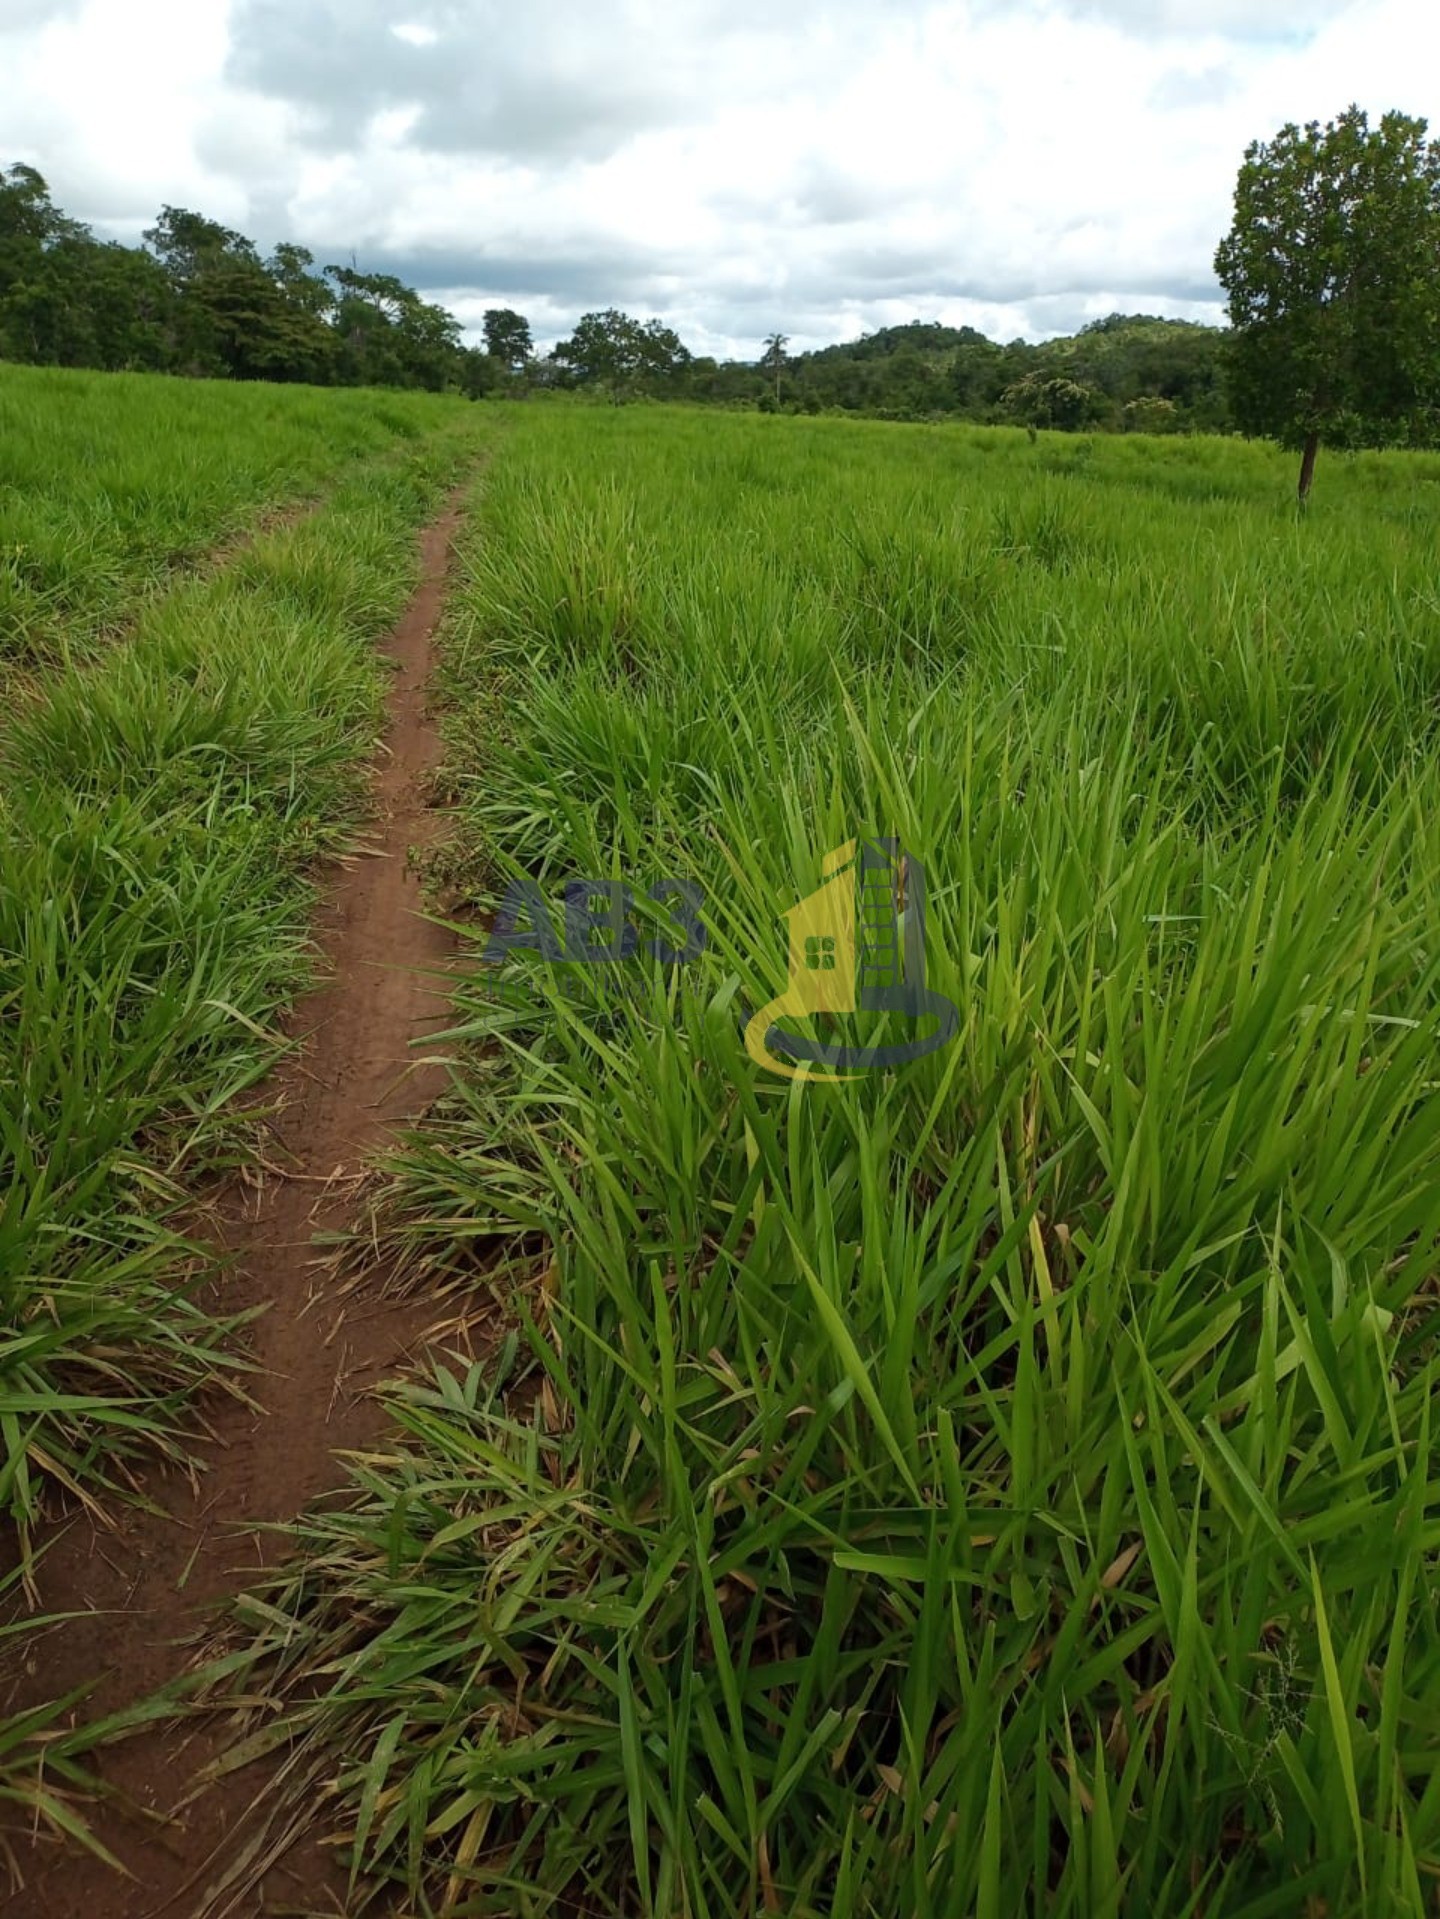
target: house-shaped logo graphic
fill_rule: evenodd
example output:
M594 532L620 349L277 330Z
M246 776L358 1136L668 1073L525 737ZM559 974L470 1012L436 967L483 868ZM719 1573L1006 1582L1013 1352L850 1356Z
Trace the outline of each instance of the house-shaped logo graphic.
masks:
M894 838L850 840L825 855L820 886L783 915L788 927L789 981L786 990L755 1013L745 1025L745 1046L750 1057L769 1070L790 1078L838 1080L869 1070L900 1065L931 1053L955 1037L959 1015L952 1001L926 987L924 869ZM783 1017L802 1022L818 1015L844 1016L858 1011L897 1013L918 1025L933 1028L900 1040L866 1045L827 1040L785 1031L778 1023Z

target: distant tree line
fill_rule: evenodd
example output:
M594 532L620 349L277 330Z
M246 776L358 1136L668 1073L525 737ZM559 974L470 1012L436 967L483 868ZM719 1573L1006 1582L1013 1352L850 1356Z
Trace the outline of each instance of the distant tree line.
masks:
M911 421L949 416L1067 430L1224 431L1231 425L1222 370L1224 336L1220 329L1150 316L1111 314L1071 336L1037 344L1018 339L1001 345L973 328L918 321L882 329L859 340L784 359L773 335L758 374L755 403L764 410L842 410Z
M283 242L267 258L247 237L192 211L166 206L140 248L100 240L54 205L44 178L30 166L17 165L0 172L0 358L37 364L341 385L379 385L479 393L495 378L486 354L463 343L459 321L393 277L343 265L318 267L306 248Z
M579 390L614 402L637 397L669 398L786 413L844 412L912 422L950 417L1072 430L1225 431L1233 426L1222 369L1226 335L1217 328L1154 317L1114 315L1093 322L1075 336L1034 344L1019 340L1001 346L972 328L917 321L880 330L855 341L790 356L784 334L771 333L755 363L691 355L671 329L654 320L643 324L614 309L584 316L573 335L545 357L511 363L492 388L513 393L556 388Z
M1217 250L1215 266L1229 303L1229 330L1147 315L1110 314L1059 340L998 344L974 329L918 320L792 357L784 333L770 333L755 363L722 362L689 354L671 329L612 310L587 315L544 361L530 354L507 361L503 387L571 386L616 400L641 394L788 412L846 411L908 421L957 417L1063 430L1234 431L1275 438L1300 450L1299 499L1309 496L1319 445L1432 447L1440 443L1440 148L1423 119L1390 111L1374 127L1355 104L1328 124L1286 125L1272 141L1251 143L1237 177L1232 228Z
M245 236L190 210L166 206L139 248L101 240L54 205L43 176L25 164L0 171L0 360L246 379L416 387L486 398L566 391L614 403L649 397L789 413L845 412L899 420L965 419L1061 430L1234 431L1271 435L1302 450L1299 496L1308 494L1318 445L1440 443L1440 151L1421 120L1388 113L1374 129L1355 106L1327 126L1289 127L1248 149L1237 181L1234 222L1215 259L1230 305L1231 330L1147 315L1110 314L1059 340L998 344L974 329L918 320L794 356L783 332L770 333L754 363L694 355L661 319L640 320L613 307L588 313L546 354L538 353L527 317L506 307L483 314L483 345L467 345L456 318L392 276L316 261L304 247L282 242L267 257Z
M772 332L756 362L724 361L690 354L673 330L654 319L643 323L616 309L584 315L572 336L541 357L533 353L527 321L507 308L484 316L488 363L484 391L518 395L544 389L571 389L613 402L636 398L675 399L786 413L844 412L912 422L950 417L1069 430L1226 431L1234 426L1223 371L1228 336L1221 329L1153 316L1113 314L1088 324L1076 335L1040 343L997 344L975 329L919 321L888 327L854 341L791 356L785 334Z
M693 355L670 326L611 308L583 315L572 334L541 356L526 317L505 307L484 314L483 345L467 345L456 318L392 276L317 261L304 247L284 242L266 256L249 238L197 212L166 205L138 248L100 239L54 204L44 177L29 165L0 170L0 359L38 364L323 384L415 387L484 397L567 390L612 401L659 398L787 412L843 411L903 420L956 416L1068 428L1141 426L1150 431L1223 428L1229 420L1219 370L1219 331L1155 318L1111 316L1069 340L999 346L974 330L920 322L884 329L855 342L790 356L784 334L772 333L754 364Z

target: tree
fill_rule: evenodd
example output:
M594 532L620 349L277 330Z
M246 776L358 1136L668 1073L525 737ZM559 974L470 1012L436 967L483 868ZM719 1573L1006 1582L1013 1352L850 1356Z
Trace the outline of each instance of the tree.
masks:
M652 318L641 328L640 363L641 375L649 390L654 391L679 384L688 371L692 357L675 331L656 318Z
M1372 130L1363 111L1353 105L1330 124L1285 125L1272 141L1250 144L1236 182L1233 226L1217 250L1214 267L1227 293L1234 338L1228 362L1233 400L1240 426L1302 450L1298 490L1302 506L1308 497L1321 441L1370 445L1424 434L1440 396L1440 145L1426 141L1426 121L1391 112Z
M190 210L165 206L158 221L144 236L174 289L171 311L176 353L182 370L245 379L324 381L330 377L337 341L329 320L335 301L330 287L313 269L313 256L302 247L282 242L267 262L248 237Z
M479 347L461 347L459 362L459 386L469 399L477 400L502 391L510 374L510 368Z
M144 232L143 239L164 268L174 288L174 350L179 370L202 375L256 377L271 358L263 345L252 359L249 329L263 323L266 294L259 284L266 276L255 246L247 237L191 210L165 205L155 225Z
M1124 430L1156 435L1176 433L1180 425L1178 410L1175 401L1160 396L1151 395L1127 401L1120 410Z
M165 205L155 226L145 231L143 238L178 281L187 282L210 268L239 259L258 263L258 255L252 241L239 233L192 211Z
M626 336L635 323L616 309L584 314L569 338L558 342L552 352L552 358L563 367L575 383L600 385L614 382L622 377L627 365Z
M11 248L29 247L38 248L57 238L63 230L80 230L54 207L46 181L36 169L24 164L16 164L0 171L0 259L5 258Z
M174 314L174 289L160 264L148 252L114 243L101 243L86 235L61 240L46 257L57 299L47 321L44 359L51 363L116 370L162 371L170 364Z
M1073 338L1050 341L1035 349L1037 370L1093 387L1112 404L1113 423L1126 427L1135 417L1127 412L1131 404L1154 399L1172 402L1172 430L1194 425L1213 427L1224 424L1224 402L1220 380L1220 355L1228 336L1217 328L1152 316L1113 313L1082 328Z
M1000 401L1008 416L1034 429L1043 428L1076 431L1092 423L1104 402L1091 388L1063 377L1044 378L1040 373L1032 373L1005 389Z
M998 399L1004 383L1001 348L983 337L956 348L949 364L948 379L952 404L961 411L979 413Z
M676 384L690 364L690 354L673 331L657 319L642 323L614 308L583 315L571 337L555 346L552 357L580 385L594 385L607 389L614 402L636 390L654 392Z
M266 259L246 236L191 210L166 205L139 248L101 241L53 205L45 179L31 166L0 167L0 358L49 365L165 371L247 379L388 384L478 393L503 382L507 370L488 356L462 346L458 321L397 279L346 268L318 269L304 247L282 241Z
M763 371L773 376L775 384L775 402L778 407L781 397L781 376L786 364L786 349L789 343L788 337L777 331L766 337L760 365Z
M86 268L101 249L87 228L63 214L52 202L46 180L33 168L20 163L0 172L0 355L41 364L87 364L91 294Z
M313 272L314 256L307 248L283 241L276 248L266 265L270 276L292 302L303 311L317 318L329 318L335 306L334 292L322 274Z
M464 378L460 325L447 311L424 301L417 292L392 275L364 273L355 268L332 265L325 269L338 288L336 326L340 342L342 376L348 383L416 386L438 391Z
M525 317L511 309L489 309L483 315L483 332L486 354L513 371L520 371L533 356L534 348L530 325Z

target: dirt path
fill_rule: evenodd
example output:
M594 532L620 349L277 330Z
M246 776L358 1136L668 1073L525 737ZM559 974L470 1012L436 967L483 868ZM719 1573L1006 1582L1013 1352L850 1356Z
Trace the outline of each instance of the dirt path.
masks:
M443 1086L443 1064L416 1065L411 1043L444 1015L442 972L452 951L448 935L421 916L418 884L407 868L407 849L427 837L426 789L440 746L425 709L431 638L441 610L450 543L462 515L458 493L422 537L423 581L383 649L395 662L386 744L374 778L378 816L363 851L341 871L315 928L327 982L296 1004L289 1029L306 1040L262 1089L281 1104L267 1156L276 1169L230 1187L218 1200L219 1233L236 1261L223 1286L226 1309L268 1305L253 1334L262 1373L251 1389L259 1411L229 1400L212 1407L197 1480L158 1472L144 1490L157 1511L124 1511L111 1531L80 1515L46 1551L38 1571L41 1610L83 1613L34 1641L21 1690L46 1699L102 1674L83 1710L87 1719L138 1700L182 1672L210 1607L279 1553L279 1541L257 1529L288 1519L341 1478L333 1452L364 1445L380 1431L380 1411L365 1389L394 1370L439 1314L433 1302L387 1302L382 1281L336 1298L311 1238L354 1225L356 1176L397 1123L421 1110ZM137 1919L156 1912L201 1919L204 1889L223 1869L257 1782L242 1775L167 1821L225 1735L220 1722L202 1721L143 1732L108 1749L98 1767L117 1799L94 1807L91 1824L133 1876L131 1880L50 1841L18 1860L26 1883L4 1909L26 1919ZM343 1881L308 1847L229 1913L343 1912Z

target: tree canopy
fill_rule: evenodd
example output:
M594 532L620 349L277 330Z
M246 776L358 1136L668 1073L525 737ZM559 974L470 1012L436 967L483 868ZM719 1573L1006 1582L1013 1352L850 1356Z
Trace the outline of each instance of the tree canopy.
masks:
M599 387L615 400L640 392L659 393L675 385L691 358L675 332L656 318L643 323L616 308L584 314L570 337L556 346L551 357L569 383Z
M1273 140L1248 147L1236 183L1233 225L1216 252L1215 269L1227 293L1233 333L1229 372L1235 410L1241 427L1303 449L1298 492L1307 497L1321 440L1348 445L1433 440L1440 415L1440 147L1426 139L1426 121L1388 112L1373 129L1363 111L1354 105L1329 124L1285 125Z
M482 327L486 353L510 371L521 370L534 354L534 346L529 322L524 316L509 308L488 309L483 316Z
M332 265L319 272L308 250L285 241L266 259L249 238L190 209L165 206L139 249L103 242L55 208L43 177L30 166L15 166L0 174L0 357L46 364L166 371L213 377L476 390L481 353L464 345L457 320L393 277Z

